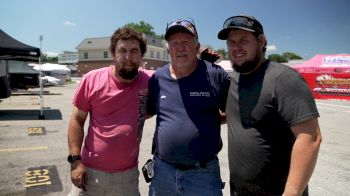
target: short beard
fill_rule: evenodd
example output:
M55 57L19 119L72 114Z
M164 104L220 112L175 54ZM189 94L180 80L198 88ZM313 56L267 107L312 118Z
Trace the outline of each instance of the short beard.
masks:
M253 60L249 60L240 65L237 64L232 61L231 61L233 69L237 72L243 74L248 73L254 70L259 66L260 58L259 52L257 51L254 59Z
M134 79L137 75L138 73L138 69L135 68L130 71L125 70L127 69L121 68L118 73L118 75L122 78L126 80L130 80Z

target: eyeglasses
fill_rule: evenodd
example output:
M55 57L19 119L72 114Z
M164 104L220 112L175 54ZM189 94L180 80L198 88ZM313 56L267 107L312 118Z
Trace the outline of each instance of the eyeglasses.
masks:
M263 33L263 29L261 25L256 19L252 17L242 16L233 16L235 17L228 18L224 23L223 27L225 28L236 27L240 27L244 28L249 29L259 34L261 34Z
M198 38L198 37L195 25L193 19L189 18L187 19L180 19L172 20L172 21L167 23L166 32L172 27L175 26L182 26L184 27L192 33Z

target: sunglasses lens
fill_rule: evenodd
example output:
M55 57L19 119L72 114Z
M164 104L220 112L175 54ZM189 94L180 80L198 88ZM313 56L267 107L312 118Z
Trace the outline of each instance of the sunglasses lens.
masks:
M194 23L193 22L189 20L184 20L183 19L179 20L173 21L167 24L167 26L166 30L167 30L171 27L177 25L179 25L188 27L190 26L194 27Z
M192 19L177 19L179 20L174 20L168 23L167 24L165 38L167 41L171 32L175 32L170 30L173 29L171 28L178 29L175 27L183 27L183 30L186 30L193 35L198 39L198 35L196 29L196 28Z
M228 19L224 24L224 28L230 27L233 26L238 26L242 27L253 28L254 26L254 21L251 20L245 17L235 17Z

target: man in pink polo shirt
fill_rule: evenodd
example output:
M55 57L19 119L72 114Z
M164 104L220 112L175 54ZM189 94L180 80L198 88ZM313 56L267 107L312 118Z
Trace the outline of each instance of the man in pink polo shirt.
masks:
M111 39L110 51L114 58L115 64L107 67L91 71L83 77L77 89L73 99L74 106L68 129L68 139L69 153L68 160L71 165L71 179L73 184L81 190L77 191L71 191L71 195L115 195L132 196L139 195L138 182L139 171L137 166L138 162L139 147L143 129L146 101L148 94L147 88L149 79L153 72L143 70L139 68L142 62L142 58L146 51L146 43L141 33L129 28L120 28L115 31ZM89 123L84 142L84 124L89 114Z

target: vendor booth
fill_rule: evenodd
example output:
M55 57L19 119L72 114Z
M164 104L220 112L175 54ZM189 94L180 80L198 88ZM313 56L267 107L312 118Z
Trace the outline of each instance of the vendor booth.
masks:
M308 61L298 65L293 66L304 78L308 84L313 93L314 97L317 99L329 99L350 100L350 54L333 54L331 55L317 55Z
M10 85L10 77L12 77L12 82L18 83L25 82L25 80L20 80L26 77L35 77L35 75L32 70L29 74L27 70L20 71L16 70L16 75L11 75L9 66L17 64L17 61L34 62L38 62L40 55L40 49L32 46L27 45L13 38L0 29L0 98L8 98L11 94L11 88L14 84ZM30 81L36 81L34 79ZM38 79L38 76L35 78ZM25 85L27 84L22 84Z

